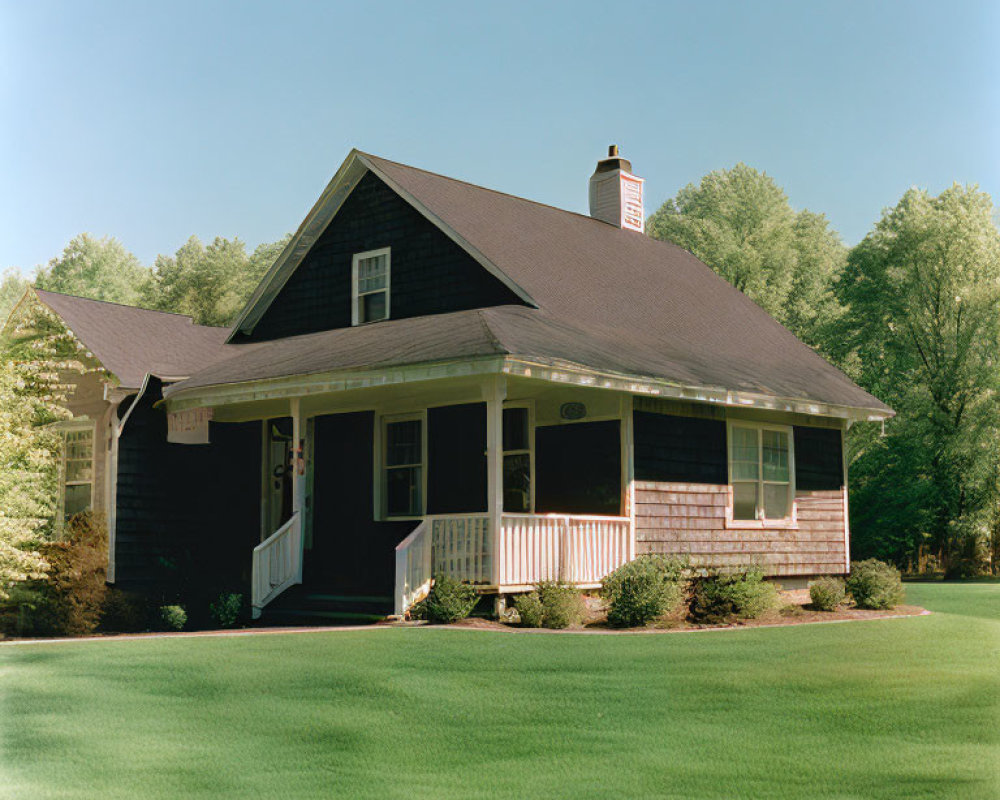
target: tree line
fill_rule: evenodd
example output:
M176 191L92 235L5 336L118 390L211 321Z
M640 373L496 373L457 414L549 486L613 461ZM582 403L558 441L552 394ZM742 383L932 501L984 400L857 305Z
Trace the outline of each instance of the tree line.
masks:
M648 219L647 234L688 249L867 390L894 408L898 415L883 426L857 422L848 433L848 448L853 556L891 559L907 570L938 569L953 574L972 574L1000 567L1000 294L1000 238L991 197L974 186L954 185L936 196L913 188L883 214L859 245L848 248L821 213L793 209L783 190L767 174L742 164L713 172L683 188ZM33 277L38 288L190 315L201 325L229 325L290 237L248 251L242 240L216 237L208 246L193 236L171 256L158 256L151 267L144 266L118 239L80 234ZM82 347L37 309L19 338L4 343L0 367L0 600L13 575L33 575L39 564L23 554L51 525L56 441L41 429L60 414L54 364L65 368ZM29 284L18 271L0 274L0 319L5 318Z

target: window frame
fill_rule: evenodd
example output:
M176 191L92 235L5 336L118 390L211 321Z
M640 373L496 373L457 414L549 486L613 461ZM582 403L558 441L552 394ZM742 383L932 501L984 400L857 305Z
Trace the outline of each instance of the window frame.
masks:
M797 507L795 495L795 452L793 426L778 423L760 422L736 418L726 420L726 445L728 492L728 503L726 511L726 527L738 529L797 528ZM757 435L758 469L757 488L760 505L757 513L763 513L763 487L767 484L784 485L784 482L766 481L763 476L763 431L772 431L786 434L788 442L789 495L788 516L778 519L774 519L758 517L752 520L735 519L735 498L733 478L732 449L733 427L755 430ZM742 483L751 483L748 481L738 481Z
M391 246L357 253L352 256L352 275L351 312L352 326L364 325L387 321L391 318ZM380 256L385 256L385 288L363 292L359 292L359 264L362 259L374 258ZM385 293L385 317L378 320L361 320L359 305L361 298L370 295L381 293Z
M427 413L425 409L417 412L387 415L382 415L379 427L380 438L379 449L379 486L380 490L379 511L381 521L422 520L427 514L428 446ZM421 510L419 514L390 515L388 511L388 470L393 469L411 468L419 466L421 470L420 488ZM419 463L389 466L387 454L388 442L387 430L389 425L409 421L419 421L421 425L420 443L421 447L421 459Z
M529 500L528 509L524 511L514 511L503 507L503 513L518 514L535 514L535 408L533 400L521 400L517 401L504 401L501 412L510 409L517 409L522 408L527 410L527 423L528 449L503 450L503 436L501 431L500 443L501 447L501 484L503 479L503 462L508 455L522 455L527 453L529 457ZM506 488L501 485L501 495Z
M85 511L92 511L94 507L94 493L96 480L96 468L97 442L96 427L91 421L80 421L75 423L71 422L60 426L61 442L61 448L59 466L59 504L57 521L60 531L66 523L65 510L68 486L77 486L86 485L90 487L90 498ZM73 434L85 432L90 433L90 478L84 481L80 480L67 480L67 469L68 437ZM72 459L77 462L84 459Z

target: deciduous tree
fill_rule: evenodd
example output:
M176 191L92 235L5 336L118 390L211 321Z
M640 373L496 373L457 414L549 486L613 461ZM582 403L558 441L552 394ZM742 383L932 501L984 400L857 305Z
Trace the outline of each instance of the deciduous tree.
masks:
M137 305L144 286L150 279L149 270L114 237L97 238L85 233L72 238L60 256L50 260L47 266L39 269L35 281L36 288L130 305Z

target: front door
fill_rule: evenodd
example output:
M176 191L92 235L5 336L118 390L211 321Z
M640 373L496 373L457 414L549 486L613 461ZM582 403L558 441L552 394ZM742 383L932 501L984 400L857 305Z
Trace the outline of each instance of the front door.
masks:
M268 537L289 519L292 513L292 484L291 463L292 419L285 417L265 421L265 456L262 462L264 467L263 524L262 538Z

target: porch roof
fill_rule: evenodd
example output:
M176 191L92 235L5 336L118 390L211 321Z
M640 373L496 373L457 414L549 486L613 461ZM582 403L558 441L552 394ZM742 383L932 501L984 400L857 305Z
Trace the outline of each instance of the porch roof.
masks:
M226 344L232 355L168 389L168 396L198 388L363 367L373 368L492 355L504 355L639 378L694 390L791 399L854 410L852 416L887 417L892 411L812 350L694 256L679 247L584 216L354 151L337 175L361 168L370 170L489 267L502 273L531 305L498 307L386 322L254 344ZM250 308L272 295L306 252L293 241L286 252L300 255L279 261L234 330L247 323ZM332 181L323 198L341 198ZM309 217L322 213L323 197Z

